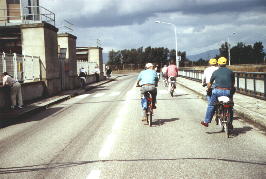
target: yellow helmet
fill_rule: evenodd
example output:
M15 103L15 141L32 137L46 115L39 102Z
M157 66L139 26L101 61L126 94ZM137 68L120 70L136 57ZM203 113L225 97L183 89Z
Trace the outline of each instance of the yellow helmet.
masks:
M217 60L214 58L213 58L209 60L209 64L213 65L217 64Z
M220 57L218 60L218 64L223 65L227 63L227 59L224 57Z

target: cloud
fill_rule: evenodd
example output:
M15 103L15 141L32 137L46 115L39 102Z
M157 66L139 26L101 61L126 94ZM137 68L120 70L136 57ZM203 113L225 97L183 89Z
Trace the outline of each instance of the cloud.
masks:
M146 46L175 48L174 33L172 26L164 24L154 24L155 20L170 22L176 25L178 33L178 49L185 51L189 54L193 54L201 52L207 49L218 49L221 43L225 41L229 35L236 31L237 35L232 37L232 43L239 41L250 43L257 41L262 41L266 44L266 36L264 35L266 30L266 0L167 0L143 0L141 1L133 0L46 0L41 2L43 6L55 12L58 26L65 19L69 21L75 25L75 31L73 32L78 38L77 44L80 46L95 46L97 37L102 41L103 48L107 51L113 49L137 48L142 46Z
M142 2L134 0L75 0L74 4L72 0L47 0L43 1L43 5L50 7L56 12L59 20L68 19L72 21L76 26L83 27L90 27L111 26L122 25L141 24L146 22L149 18L154 17L159 13L173 13L171 12L193 15L206 15L244 12L254 10L261 12L262 11L266 11L266 0L222 0L168 0L167 3L163 0L143 0Z

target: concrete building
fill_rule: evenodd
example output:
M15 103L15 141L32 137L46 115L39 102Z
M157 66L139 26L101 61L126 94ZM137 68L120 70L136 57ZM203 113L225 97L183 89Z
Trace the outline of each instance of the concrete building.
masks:
M77 67L76 48L76 41L77 37L72 35L73 34L65 33L61 33L63 34L58 34L58 46L61 52L63 51L65 53L65 57L64 59L64 54L62 58L60 56L59 58L61 65L61 69L62 69L61 73L62 83L62 89L74 89L75 87L75 81L77 74Z
M1 0L0 5L0 24L3 25L3 24L7 25L14 24L18 24L25 23L25 22L29 23L29 21L40 21L41 19L40 8L39 4L39 0Z
M90 63L94 63L100 69L100 73L102 76L104 71L103 68L103 59L102 52L103 48L99 47L77 47L77 60L88 61Z

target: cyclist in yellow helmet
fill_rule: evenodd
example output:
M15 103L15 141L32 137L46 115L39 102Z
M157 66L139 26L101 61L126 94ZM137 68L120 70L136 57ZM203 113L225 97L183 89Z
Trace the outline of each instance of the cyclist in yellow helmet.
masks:
M205 69L203 75L202 80L202 84L203 88L205 86L207 86L207 85L210 81L210 79L214 71L216 71L218 69L217 64L217 60L214 58L213 58L209 60L209 64L210 66ZM211 95L212 88L208 88L207 91L207 97L208 103L209 103Z
M221 96L227 96L231 98L232 97L231 90L233 90L235 81L235 77L233 71L229 69L226 67L227 59L224 57L220 57L218 60L219 69L213 72L209 83L208 84L208 88L211 88L213 84L216 87L212 90L212 94L208 105L204 121L200 122L203 126L208 127L208 124L211 123L215 110L215 103L217 102L217 98ZM231 111L230 122L228 128L233 129L232 121L233 119L233 111Z

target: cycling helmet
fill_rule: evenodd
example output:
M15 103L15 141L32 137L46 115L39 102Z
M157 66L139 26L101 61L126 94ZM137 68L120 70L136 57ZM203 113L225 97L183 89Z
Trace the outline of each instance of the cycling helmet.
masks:
M227 63L227 59L224 57L220 57L218 60L218 64L221 65L225 65Z
M148 63L144 66L147 68L148 68L155 66L151 63Z
M218 64L217 63L217 60L214 58L213 58L209 60L209 64L214 65Z

